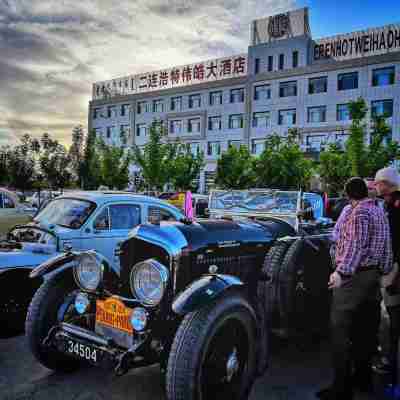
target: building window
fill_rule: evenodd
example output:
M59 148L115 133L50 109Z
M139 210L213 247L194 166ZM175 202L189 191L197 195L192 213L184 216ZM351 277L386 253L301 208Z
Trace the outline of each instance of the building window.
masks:
M197 108L201 107L201 95L199 94L192 94L194 95L189 95L189 108Z
M279 57L279 69L282 70L284 69L284 54L280 54Z
M309 107L308 110L308 122L311 123L317 123L326 122L326 106L319 106L315 107Z
M195 155L199 154L201 152L200 143L189 143L189 149L192 154Z
M146 129L146 124L137 124L136 127L136 136L144 136L146 135L147 127Z
M110 106L107 108L107 112L108 118L116 118L117 116L117 107L115 106Z
M189 119L188 122L188 132L193 133L199 133L200 131L200 127L201 121L200 123L200 118L195 118L193 119Z
M172 97L171 100L171 111L181 111L182 109L182 97L180 96L178 97Z
M350 73L338 74L338 90L346 90L357 89L358 87L358 72L354 72Z
M371 104L371 113L372 117L376 117L381 116L387 118L389 118L393 116L393 100L389 100L372 101Z
M260 155L265 149L265 139L253 139L251 142L251 153L255 155Z
M270 124L270 112L268 111L264 111L266 112L257 112L253 113L253 127L260 127L265 128L269 126Z
M221 130L222 129L222 125L221 116L212 116L214 117L209 117L208 122L208 129L211 131Z
M137 114L141 114L147 112L148 112L148 108L147 103L146 101L141 101L137 103Z
M309 151L320 152L324 145L325 145L326 137L325 135L311 135L307 137L306 142L307 147Z
M297 68L298 66L298 59L299 53L298 51L294 51L292 54L292 64L293 68Z
M154 100L153 103L153 112L158 113L163 112L164 108L164 105L163 100Z
M386 68L382 68L373 70L372 82L372 86L383 86L390 85L394 84L395 80L395 67L388 67Z
M236 114L234 115L230 115L229 118L229 129L238 129L243 128L243 114Z
M268 71L271 72L273 71L273 56L268 56Z
M129 116L129 111L130 105L128 104L123 104L121 107L121 116Z
M350 120L350 113L348 104L338 104L337 107L337 121L346 121Z
M222 91L217 91L213 92L210 92L210 97L209 101L210 105L221 105L222 103Z
M221 151L221 149L220 142L208 142L207 147L207 155L210 156L216 156L220 155Z
M102 109L100 108L94 108L93 113L93 119L96 119L102 116Z
M178 134L182 132L182 121L180 120L174 120L170 121L170 133L173 134Z
M280 83L280 87L279 94L280 92L280 97L284 97L297 96L297 83L296 81L292 81L290 82L282 82Z
M229 141L228 142L228 147L235 147L236 149L240 149L241 143L241 141L239 140L231 140Z
M287 110L280 110L279 113L278 124L281 125L290 126L296 124L296 109L291 109Z
M260 85L254 87L254 99L255 101L260 100L266 100L271 98L271 89L270 85Z
M259 73L260 67L260 60L259 58L255 58L255 72L253 73L257 74Z
M309 94L312 94L323 93L327 92L327 81L328 81L327 77L319 77L315 78L310 78L309 81Z
M342 133L340 134L336 134L335 137L335 141L339 146L343 148L346 142L349 137L349 134Z
M107 139L115 139L116 137L116 132L117 134L116 128L117 130L116 126L109 126L111 127L107 127Z
M244 88L239 88L241 89L231 89L230 94L230 103L240 103L244 102Z

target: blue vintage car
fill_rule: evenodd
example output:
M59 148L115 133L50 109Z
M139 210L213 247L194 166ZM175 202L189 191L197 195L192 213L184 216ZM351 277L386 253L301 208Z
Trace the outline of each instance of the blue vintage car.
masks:
M147 222L149 214L159 212L163 220L170 221L180 221L184 216L181 211L169 204L156 198L121 192L75 192L63 195L51 201L29 224L16 226L8 233L7 240L0 243L0 337L10 336L22 332L27 309L33 295L43 280L33 280L29 278L31 270L46 261L62 253L66 250L94 250L104 256L117 274L119 273L119 258L115 254L116 248L121 241L127 237L130 230L140 224Z

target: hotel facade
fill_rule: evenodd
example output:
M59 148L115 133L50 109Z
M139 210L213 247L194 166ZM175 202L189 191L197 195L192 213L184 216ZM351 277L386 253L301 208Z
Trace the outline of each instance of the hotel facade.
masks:
M348 137L350 124L348 102L361 97L367 101L369 122L374 115L386 115L393 140L400 140L400 25L391 25L314 40L311 36L307 8L297 10L253 21L250 30L250 42L247 53L105 81L93 83L92 99L89 103L88 127L107 143L122 146L144 146L148 139L148 129L154 118L163 120L168 131L167 140L188 143L193 152L203 151L206 165L200 175L199 192L206 192L213 183L218 157L231 146L246 145L255 156L264 150L265 139L274 132L285 136L290 128L297 128L301 139L301 148L311 156L316 156L327 144L335 142L343 144ZM133 173L139 173L138 169L132 166Z

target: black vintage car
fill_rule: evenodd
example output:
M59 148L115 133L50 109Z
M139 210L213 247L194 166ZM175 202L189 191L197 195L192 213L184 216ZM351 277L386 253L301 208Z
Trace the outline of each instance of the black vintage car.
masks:
M40 363L53 370L71 371L84 362L112 369L120 375L135 367L158 363L166 374L166 391L168 400L213 399L221 398L246 399L254 379L265 371L268 355L268 335L271 329L286 336L302 333L319 334L325 331L329 305L327 285L330 268L326 220L313 218L320 212L318 199L301 192L243 191L240 196L216 191L210 198L210 213L218 219L198 222L187 221L160 223L155 215L152 223L136 227L117 250L121 267L119 276L112 270L103 257L92 251L66 253L39 266L30 274L33 278L47 276L30 305L26 323L26 331L31 350ZM304 196L311 208L308 213L301 210ZM298 318L297 313L304 313L303 318ZM307 215L310 222L303 221Z

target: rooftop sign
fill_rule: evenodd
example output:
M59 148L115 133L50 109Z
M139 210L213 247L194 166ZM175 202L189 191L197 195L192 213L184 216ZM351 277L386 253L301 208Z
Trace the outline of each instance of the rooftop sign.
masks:
M187 86L207 82L212 82L230 78L241 77L247 75L247 54L242 54L234 56L222 58L178 67L129 76L122 78L95 83L93 86L93 100L102 99L117 96L135 94Z

